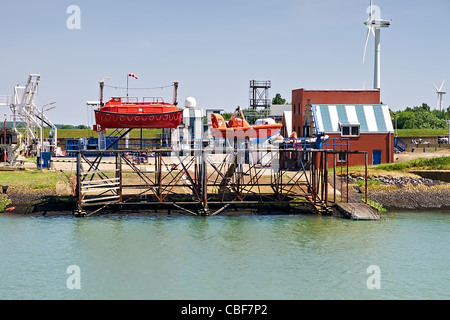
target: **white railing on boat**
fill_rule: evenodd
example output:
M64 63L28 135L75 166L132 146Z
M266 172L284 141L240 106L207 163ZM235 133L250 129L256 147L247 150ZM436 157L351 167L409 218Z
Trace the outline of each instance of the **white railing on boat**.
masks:
M112 100L118 102L118 100L113 100L115 99L121 99L119 100L123 103L139 103L139 98L135 97L114 97ZM155 103L164 103L164 99L161 97L142 97L142 102L146 103L144 102L150 103L148 102Z

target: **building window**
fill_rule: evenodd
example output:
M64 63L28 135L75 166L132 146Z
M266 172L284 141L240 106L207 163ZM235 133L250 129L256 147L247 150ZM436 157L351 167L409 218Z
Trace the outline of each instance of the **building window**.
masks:
M350 127L348 126L342 126L341 130L342 136L349 136L350 134Z
M301 107L301 103L299 103L298 108L298 114L301 114L302 112Z
M347 162L347 155L348 157L347 153L338 153L338 162Z
M341 125L341 135L344 137L358 137L360 134L360 126L358 125Z
M305 127L304 125L304 137L310 137L311 135L311 127L310 125L306 125Z
M296 106L297 105L293 104L293 113L296 114Z

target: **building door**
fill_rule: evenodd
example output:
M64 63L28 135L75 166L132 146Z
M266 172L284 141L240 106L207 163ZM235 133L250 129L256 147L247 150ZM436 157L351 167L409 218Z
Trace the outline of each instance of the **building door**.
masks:
M375 165L381 164L382 155L382 151L380 150L373 150L372 155L372 164Z

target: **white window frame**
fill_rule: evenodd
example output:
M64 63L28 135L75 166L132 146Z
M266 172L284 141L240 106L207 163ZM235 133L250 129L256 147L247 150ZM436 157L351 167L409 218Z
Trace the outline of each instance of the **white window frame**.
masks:
M360 135L360 124L340 124L341 133L341 137L359 137ZM357 128L358 132L358 134L356 135L352 132L354 128ZM344 128L348 128L349 134L344 134Z

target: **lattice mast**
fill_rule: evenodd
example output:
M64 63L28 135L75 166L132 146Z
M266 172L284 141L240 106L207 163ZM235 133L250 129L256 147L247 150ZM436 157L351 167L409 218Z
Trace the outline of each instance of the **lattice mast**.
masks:
M10 107L13 114L13 122L14 128L16 131L17 120L21 121L26 126L25 137L25 141L28 147L34 144L41 149L42 138L37 137L37 132L43 130L45 125L49 126L52 130L52 134L50 143L50 147L56 148L57 144L57 128L53 123L44 113L43 108L39 109L36 105L35 100L41 75L35 74L30 74L26 86L21 86L17 85L14 89L14 100Z

